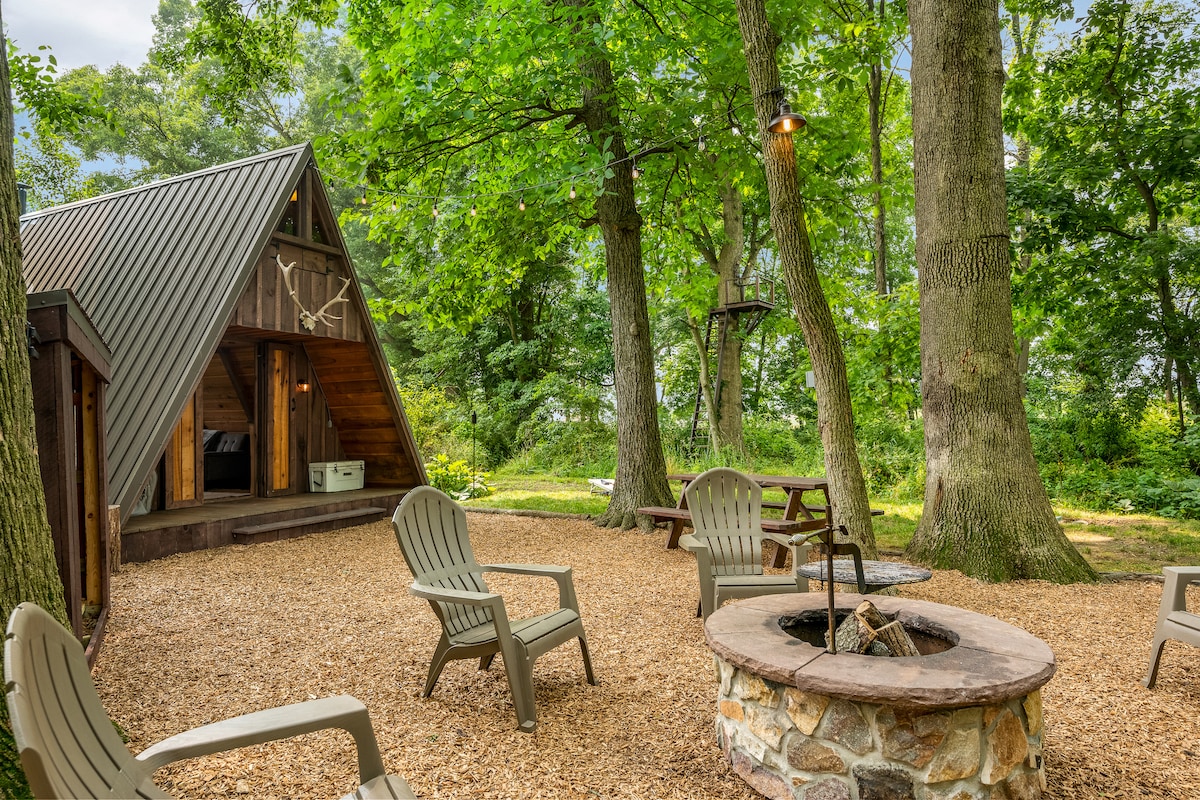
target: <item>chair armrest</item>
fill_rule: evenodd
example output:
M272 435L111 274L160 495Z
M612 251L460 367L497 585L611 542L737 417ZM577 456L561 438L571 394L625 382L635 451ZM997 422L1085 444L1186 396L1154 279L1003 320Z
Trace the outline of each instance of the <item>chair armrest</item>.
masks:
M367 709L360 701L348 695L340 695L251 713L203 726L175 735L148 748L135 758L152 772L175 761L202 756L332 728L346 730L354 737L358 753L360 783L364 784L385 774L378 746Z
M792 554L792 562L794 566L804 563L808 560L808 554L812 547L810 543L806 541L798 544L792 544L791 536L775 533L764 533L763 538L771 541L782 547L788 548Z
M410 594L429 600L456 603L464 605L481 606L492 605L498 601L502 603L502 598L498 594L429 586L415 582L409 588Z
M559 576L568 575L571 571L570 567L554 565L528 564L490 564L481 566L483 571L497 572L514 574L538 576L542 575L558 579Z
M578 613L578 603L573 586L572 571L570 567L554 565L520 564L491 564L482 566L483 572L495 572L520 575L549 577L555 580L558 585L559 593L559 604L561 608L574 610Z
M1200 566L1184 566L1182 567L1163 567L1164 585L1158 618L1159 624L1171 613L1175 611L1187 611L1186 600L1186 589L1192 581L1200 581Z

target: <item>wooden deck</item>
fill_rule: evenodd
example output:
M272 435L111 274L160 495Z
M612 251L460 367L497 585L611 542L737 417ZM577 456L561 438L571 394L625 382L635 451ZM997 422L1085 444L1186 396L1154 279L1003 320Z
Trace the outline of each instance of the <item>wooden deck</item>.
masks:
M276 498L244 497L211 501L199 506L154 512L129 519L121 530L121 561L126 563L152 560L176 553L242 543L273 540L337 529L385 518L394 511L406 491L391 487L328 493L306 493Z

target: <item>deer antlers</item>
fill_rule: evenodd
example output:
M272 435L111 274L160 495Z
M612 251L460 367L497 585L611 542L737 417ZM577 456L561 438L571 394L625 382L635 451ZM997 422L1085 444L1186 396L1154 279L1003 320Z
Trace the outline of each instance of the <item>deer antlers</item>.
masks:
M302 326L310 332L314 330L318 321L329 327L333 327L331 320L340 320L342 317L332 315L327 313L330 307L338 303L345 303L349 301L345 294L351 282L349 278L343 278L343 286L337 295L318 310L315 314L304 308L299 299L296 291L291 282L290 275L296 264L294 261L284 266L280 257L277 253L275 257L280 269L290 297L300 311L300 321Z

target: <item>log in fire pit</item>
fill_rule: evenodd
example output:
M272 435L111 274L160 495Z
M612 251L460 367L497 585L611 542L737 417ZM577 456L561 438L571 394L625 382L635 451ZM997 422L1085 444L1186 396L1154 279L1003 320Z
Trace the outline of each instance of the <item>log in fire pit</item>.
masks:
M944 605L896 597L872 596L882 624L900 621L920 656L890 657L825 651L828 611L825 595L801 593L763 597L726 606L712 615L705 624L706 639L714 651L720 687L716 725L717 740L735 771L755 789L773 800L1020 800L1043 795L1041 687L1055 674L1054 656L1046 644L1020 629L990 617ZM848 593L836 595L835 626L852 617L866 597Z

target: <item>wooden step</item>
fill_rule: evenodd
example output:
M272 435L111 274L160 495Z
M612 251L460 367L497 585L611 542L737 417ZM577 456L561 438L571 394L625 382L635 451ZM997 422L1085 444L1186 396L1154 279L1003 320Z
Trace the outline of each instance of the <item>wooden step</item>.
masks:
M386 508L368 506L311 516L233 528L232 537L234 544L250 544L283 540L309 534L338 529L381 519L390 513Z

